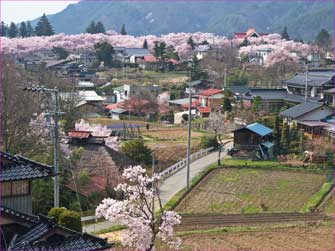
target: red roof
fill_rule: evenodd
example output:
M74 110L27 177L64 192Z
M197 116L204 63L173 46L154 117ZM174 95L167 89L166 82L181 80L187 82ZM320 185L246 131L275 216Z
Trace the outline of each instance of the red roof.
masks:
M174 59L170 59L167 61L173 64L177 64L180 62Z
M108 110L112 110L118 108L119 108L119 104L118 103L116 104L110 104L105 106L104 108Z
M200 104L200 100L195 100L193 101L192 102L191 107L194 108L198 107ZM189 103L185 103L187 104L183 104L182 107L187 110L189 109Z
M239 33L235 33L234 36L234 38L239 39L244 39L244 38L246 34L245 32L241 33L240 31Z
M210 96L224 92L220 89L208 89L206 90L205 90L199 93L200 96Z
M69 137L73 138L84 139L88 139L90 137L91 133L90 131L70 131L68 134Z
M144 61L147 62L154 62L152 63L157 62L157 58L155 56L151 55L145 55L144 57Z
M202 113L210 113L211 112L211 108L209 107L198 107L199 112Z

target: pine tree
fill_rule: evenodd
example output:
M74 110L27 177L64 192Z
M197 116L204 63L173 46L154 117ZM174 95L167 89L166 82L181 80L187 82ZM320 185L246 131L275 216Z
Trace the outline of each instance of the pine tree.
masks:
M193 50L194 50L196 45L192 37L193 36L190 36L187 41L187 43L192 49Z
M25 22L21 22L20 26L19 31L20 36L24 38L25 37L27 37L27 29L26 24Z
M281 135L280 144L282 152L283 153L287 153L288 149L288 143L289 145L288 138L288 125L287 123L283 123Z
M281 36L283 39L290 40L287 30L287 27L285 26L281 34Z
M43 15L38 22L36 26L35 31L37 36L49 36L54 35L54 33L53 28L49 22L48 19L44 13Z
M304 150L304 131L303 129L299 129L298 133L299 147L299 153L302 154L303 154Z
M165 42L161 42L159 46L160 48L160 54L162 59L165 59L166 57L166 43Z
M99 21L95 26L95 33L105 33L105 28L103 24L101 24L103 23Z
M3 21L2 21L0 25L0 36L4 37L7 36L7 32L8 28Z
M154 56L158 58L161 57L160 43L157 41L155 41L154 44Z
M191 79L192 81L199 80L204 80L208 78L208 76L207 72L203 71L201 68L200 64L200 60L194 55L192 59L191 70L190 69Z
M123 35L127 35L126 29L125 28L125 24L123 24L121 30L120 34Z
M232 108L231 102L229 98L227 97L225 97L223 101L222 110L224 112L231 112Z
M91 21L91 22L86 29L86 33L95 34L96 32L96 25L94 21Z
M148 49L148 44L146 38L143 43L143 47L144 49Z
M8 29L7 34L9 38L13 38L17 37L18 33L18 29L16 25L14 24L16 23L11 22L11 23Z
M27 37L30 37L34 35L34 30L29 20L26 25L27 29Z
M316 44L321 47L326 48L330 47L332 43L332 40L330 35L327 30L323 29L319 32L319 33L316 38Z
M112 54L114 51L113 46L106 42L102 42L104 43L98 43L94 45L98 59L100 62L104 62L104 65L107 66L111 66L112 64Z

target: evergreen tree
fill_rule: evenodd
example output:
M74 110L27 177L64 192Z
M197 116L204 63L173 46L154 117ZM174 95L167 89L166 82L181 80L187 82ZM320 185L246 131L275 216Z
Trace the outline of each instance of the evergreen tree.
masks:
M319 32L319 33L316 38L316 44L321 47L325 48L329 48L331 46L332 42L331 36L330 35L327 30L323 29Z
M94 21L91 21L91 22L86 29L86 33L95 34L96 32L96 26Z
M201 42L201 45L209 45L209 44L207 40L205 40Z
M283 123L281 135L280 144L282 152L283 153L287 153L288 149L288 143L289 145L288 138L288 125L287 123Z
M148 49L148 44L146 38L143 43L143 47L144 49Z
M125 24L123 24L121 30L120 34L123 35L127 35L126 29L125 28Z
M159 45L160 51L160 57L163 59L167 58L166 57L166 43L165 42L161 42Z
M68 56L69 54L70 53L63 48L61 47L53 47L52 51L59 56L59 59L66 59Z
M170 59L172 59L179 60L179 56L175 49L172 45L171 45L167 47L165 51L165 58Z
M231 102L229 98L227 97L225 97L223 101L222 112L231 112L232 108Z
M7 32L8 28L3 21L2 21L0 25L0 36L4 37L7 36Z
M240 47L244 47L249 45L249 42L247 38L244 38L243 42L240 44Z
M193 36L190 36L187 41L187 43L192 49L193 50L194 50L196 45L192 37Z
M203 80L208 78L208 76L207 72L203 71L201 68L200 64L200 60L194 55L192 59L191 69L190 71L191 75L191 79L192 81L199 80Z
M99 21L95 26L95 33L105 33L105 28L103 24L101 24L103 23Z
M25 22L21 22L20 26L19 31L20 36L24 38L25 37L27 37L27 29L26 24Z
M7 31L7 34L9 38L13 38L17 37L18 33L18 29L16 25L14 24L16 23L11 22L9 27Z
M26 25L27 29L27 37L30 37L34 35L34 30L29 20Z
M155 41L154 44L154 56L158 58L162 57L161 56L161 52L160 43L157 41Z
M45 14L43 14L43 15L38 22L35 29L35 32L37 36L50 36L55 34L53 30L53 28L49 22L49 21Z
M283 39L290 40L287 30L287 27L285 26L281 34L281 36Z
M98 43L94 45L98 59L101 63L103 61L105 66L109 66L109 68L112 64L112 53L114 53L114 51L113 46L106 42L102 42L104 43Z
M259 96L257 96L253 98L252 107L252 111L256 112L260 110L262 105L261 101L262 101L261 97Z

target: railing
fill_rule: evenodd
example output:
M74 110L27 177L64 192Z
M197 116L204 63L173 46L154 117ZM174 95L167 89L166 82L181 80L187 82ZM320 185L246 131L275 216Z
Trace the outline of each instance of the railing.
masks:
M187 160L185 159L184 159L180 161L163 171L159 174L162 179L165 179L174 173L185 167L186 167ZM199 151L190 155L190 161L191 163L196 160L204 156L209 155L207 154L215 148L213 147L209 147L211 148L203 149L202 149Z

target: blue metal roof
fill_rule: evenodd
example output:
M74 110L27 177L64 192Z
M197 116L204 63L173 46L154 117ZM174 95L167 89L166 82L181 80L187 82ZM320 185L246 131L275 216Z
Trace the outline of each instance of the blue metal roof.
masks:
M251 131L261 136L265 136L272 133L273 131L273 130L259 123L252 123L254 124L247 125L246 128Z

